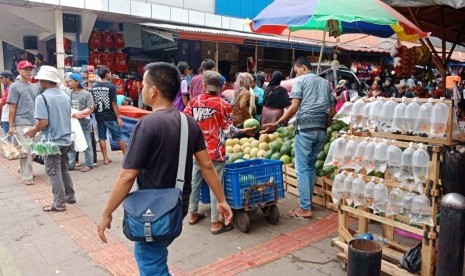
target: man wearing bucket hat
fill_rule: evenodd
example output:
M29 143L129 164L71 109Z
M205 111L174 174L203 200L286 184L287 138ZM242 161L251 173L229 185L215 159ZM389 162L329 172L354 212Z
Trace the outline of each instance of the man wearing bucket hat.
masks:
M68 94L71 100L71 104L73 109L73 113L72 117L78 119L84 134L88 146L84 153L85 153L85 166L81 167L81 172L86 172L92 169L94 164L92 142L92 125L90 116L93 112L94 108L94 102L92 94L83 88L84 88L81 75L77 73L73 73L69 75L68 84L70 90ZM69 170L74 170L76 163L76 153L72 147L69 153Z
M15 135L24 148L33 140L25 138L24 133L29 128L35 123L34 114L34 102L36 97L40 91L39 86L30 83L31 81L34 65L27 60L23 60L18 63L17 67L19 74L19 80L15 82L10 86L7 100L9 111L8 121L9 123L9 135ZM32 163L33 158L31 153L27 153L27 158L22 158L20 161L20 173L24 184L29 185L34 184L33 179Z
M44 92L35 99L35 118L38 122L24 134L28 137L34 137L38 131L42 131L44 136L59 148L59 153L54 155L48 155L45 159L45 170L50 179L53 195L53 203L43 207L43 211L48 212L60 212L66 210L66 203L72 204L76 202L73 184L68 169L69 164L68 153L71 146L70 135L71 137L71 105L69 97L61 91L58 87L60 80L57 69L51 66L43 65L36 76Z

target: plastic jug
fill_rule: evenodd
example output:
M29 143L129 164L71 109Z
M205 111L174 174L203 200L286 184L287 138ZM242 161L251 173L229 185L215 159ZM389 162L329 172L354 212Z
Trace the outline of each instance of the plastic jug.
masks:
M391 131L389 132L401 134L406 132L407 128L405 122L405 115L406 107L407 107L405 103L407 98L403 97L401 103L397 104L394 110L393 122L392 124Z
M407 129L407 133L408 133L412 134L417 132L418 128L418 123L420 112L420 106L417 101L417 98L414 98L412 102L407 105L405 112L405 121Z
M376 142L376 138L374 138L372 142L369 142L365 148L364 156L363 165L366 170L366 172L367 174L375 169L374 157Z
M346 178L344 180L344 196L343 196L345 201L349 206L351 205L353 201L352 194L352 183L354 179L353 174L351 171Z
M372 177L371 179L365 186L364 192L365 206L372 209L374 208L374 200L373 196L375 184L374 181L375 181L375 177Z
M375 214L382 213L386 214L388 199L388 190L387 186L383 183L385 181L381 178L379 183L375 185L373 194L374 202L374 212Z
M443 138L446 130L448 121L449 113L449 107L443 102L444 98L441 98L441 102L434 104L432 108L430 128L429 136L435 138Z
M332 188L331 193L332 200L334 204L338 204L343 197L344 193L344 181L346 177L344 173L340 172L340 173L336 175L334 179Z
M331 161L333 166L341 166L344 162L344 157L345 149L347 144L347 140L344 137L340 137L336 139L331 143L330 148L333 148L332 153L332 161Z
M426 136L429 134L430 128L430 123L432 112L433 102L432 104L433 100L434 99L430 98L427 103L423 103L420 107L420 110L418 122L418 126L417 133L421 136Z
M384 173L386 171L388 162L387 158L388 158L387 154L388 146L385 139L375 145L374 157L374 161L376 169L376 170Z
M353 198L354 207L358 207L359 206L364 205L364 195L365 187L366 183L360 178L355 178L352 183L352 200Z
M357 146L354 159L354 168L358 173L360 169L363 168L363 163L365 150L366 146L368 143L368 138L364 141L362 141L357 144Z
M395 98L392 98L387 101L384 102L382 109L380 120L379 131L386 132L390 131L390 130L392 126L394 112L396 105L397 107L397 101L396 103L393 99Z
M388 164L388 168L391 173L394 177L398 179L399 178L402 167L401 168L402 162L401 164L402 158L402 151L398 146L394 145L390 145L388 148L387 152Z
M358 143L354 140L349 140L347 143L345 150L344 157L344 162L342 167L345 168L354 168L354 158Z
M360 99L355 102L352 107L351 122L352 128L356 128L359 129L363 128L363 119L365 103L364 101Z
M369 121L369 129L374 130L378 130L378 126L380 125L381 113L381 112L383 108L383 104L384 104L381 98L376 98L372 103L370 106Z
M370 102L365 103L365 105L363 111L363 125L362 129L367 130L368 130L370 126L370 122L369 120L370 116L370 112L373 99L372 97L370 100Z
M404 192L399 188L394 188L389 194L388 205L386 213L387 216L401 214L404 195Z
M413 153L412 158L412 169L414 180L417 183L425 183L427 178L428 178L429 168L429 163L430 157L428 153L425 149L425 145L424 145L420 143L418 149Z
M402 158L401 160L402 170L399 177L400 180L413 179L412 156L415 151L413 147L413 143L412 142L408 145L410 146L402 152Z

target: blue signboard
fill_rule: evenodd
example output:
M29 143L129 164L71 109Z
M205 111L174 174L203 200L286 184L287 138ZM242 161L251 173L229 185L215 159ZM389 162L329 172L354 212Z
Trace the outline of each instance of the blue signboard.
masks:
M216 0L216 14L219 15L234 17L243 18L247 18L251 19L253 18L272 2L272 0L252 0L254 1L246 0L234 0L236 1L228 0Z

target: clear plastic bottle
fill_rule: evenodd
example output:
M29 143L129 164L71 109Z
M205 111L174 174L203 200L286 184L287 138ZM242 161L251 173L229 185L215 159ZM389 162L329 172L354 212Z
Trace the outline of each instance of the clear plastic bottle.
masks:
M373 141L368 143L365 149L363 165L366 170L366 172L367 174L375 169L374 156L375 149L376 143L376 138L374 138Z
M394 110L397 105L397 104L393 99L395 98L392 98L387 101L384 102L381 114L380 122L379 131L385 132L390 131L390 130L392 126Z
M386 215L388 216L400 214L402 211L402 207L404 195L404 192L399 188L394 188L389 194L388 205Z
M374 182L376 177L372 177L371 179L366 185L364 190L365 206L372 209L374 208L374 194L373 196L375 184Z
M411 134L416 133L418 129L418 123L420 111L420 106L417 101L417 98L414 98L412 102L407 105L405 113L405 121L407 128L407 132Z
M354 207L358 207L359 206L364 205L364 195L365 187L366 183L360 178L355 178L352 183L352 200L353 198Z
M385 139L383 139L382 142L377 143L375 147L374 156L374 161L376 169L376 170L384 173L386 171L388 162L387 158L388 158L387 152L388 150L388 146Z
M391 173L394 177L398 179L399 178L402 167L401 166L402 155L402 151L398 146L394 145L390 145L388 148L387 152L388 162L388 168Z
M383 100L380 98L376 98L372 103L370 107L369 120L369 129L377 131L379 131L378 128L380 124L381 114L382 108L383 110Z
M345 150L344 157L344 165L341 167L346 168L354 168L354 158L358 143L354 140L349 140L347 143Z
M409 147L402 152L402 157L401 162L402 166L402 170L399 178L401 181L409 179L413 179L412 157L415 151L412 141L409 145Z
M405 101L406 103L406 99L404 96L401 103L397 104L397 105L394 110L393 122L392 124L391 131L389 131L393 133L397 133L401 134L406 133L407 128L405 122L405 116L406 106Z
M344 193L344 181L346 177L344 173L341 172L335 176L333 183L331 194L332 200L334 204L338 204L343 197Z
M360 99L355 102L352 107L351 122L352 128L360 129L363 128L363 118L365 103L362 99Z
M352 205L353 200L352 195L352 184L354 179L353 174L351 171L346 178L344 180L344 196L343 196L345 201L349 206Z
M370 124L369 117L370 119L370 112L373 99L372 97L370 100L370 102L366 102L364 106L363 113L363 125L362 129L365 130L369 130Z
M447 125L449 114L449 107L443 102L444 98L441 98L441 102L434 104L432 110L429 136L433 138L443 138L447 127Z
M340 137L336 139L331 143L330 148L333 148L332 153L332 165L335 166L341 166L344 162L344 157L345 149L347 144L347 140L342 137Z
M420 107L420 110L418 124L418 131L417 131L420 136L426 136L429 134L430 130L430 121L432 112L433 102L432 104L433 100L434 99L430 98L427 103L423 103Z
M363 168L364 155L366 146L368 143L368 137L366 140L362 141L357 144L357 148L355 153L354 164L354 168L358 173L360 169Z
M413 153L412 158L412 169L414 180L417 183L425 183L427 178L428 178L429 168L429 163L430 157L428 153L425 149L424 145L420 143L418 149Z
M373 194L374 202L374 213L377 214L381 213L384 214L386 213L388 200L388 189L386 185L384 184L384 180L380 179L378 184L375 185Z

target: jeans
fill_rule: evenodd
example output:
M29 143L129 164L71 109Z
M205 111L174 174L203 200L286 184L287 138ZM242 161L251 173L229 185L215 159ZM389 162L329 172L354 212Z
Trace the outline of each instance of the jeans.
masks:
M3 121L1 122L1 126L2 128L4 133L7 134L8 134L9 128L9 122Z
M316 180L315 165L317 156L323 147L326 139L326 133L322 130L314 130L310 131L296 131L295 142L296 173L298 182L299 200L300 208L303 210L311 210L311 206L315 182Z
M52 155L46 156L45 161L45 167L46 173L50 178L50 184L51 182L53 197L54 195L53 203L55 207L61 208L65 207L65 201L68 200L75 199L75 193L73 188L73 184L68 168L69 164L68 155L69 150L71 146L59 146L61 154L56 155Z
M168 251L167 246L173 241L166 241L166 244L160 244L141 242L135 242L134 249L134 254L136 261L138 265L139 271L140 276L168 276L170 275L167 263Z
M86 119L85 118L83 122L81 118L79 121L87 144L87 148L84 152L85 156L85 165L89 167L93 167L94 161L93 155L92 134L91 129L92 131L92 126L90 120ZM74 146L71 146L68 154L69 160L69 168L70 170L74 170L76 162L76 153L74 150Z
M20 169L21 179L24 181L32 180L33 178L33 170L32 166L33 160L33 154L28 151L27 157L25 158L21 158L20 161ZM17 137L23 148L29 148L29 143L33 141L33 139L24 137L25 130L30 128L32 126L16 126L15 129Z
M193 165L191 186L192 188L189 202L189 206L188 210L190 214L198 211L198 206L200 198L200 191L202 183L203 177L202 173L198 164L196 160L194 159ZM217 204L217 200L212 191L210 189L211 209L211 222L218 222ZM225 165L225 162L217 162L213 161L213 165L220 179L221 185L224 188L223 178L223 174Z
M122 136L121 129L118 125L117 121L98 121L97 123L98 135L99 141L107 140L107 130L109 130L112 137L112 141L118 142L122 140Z

